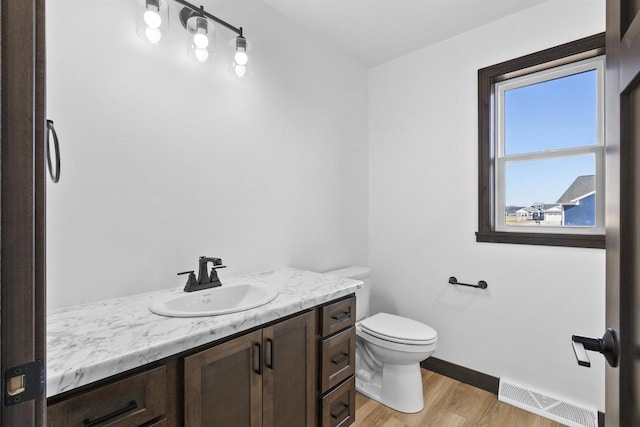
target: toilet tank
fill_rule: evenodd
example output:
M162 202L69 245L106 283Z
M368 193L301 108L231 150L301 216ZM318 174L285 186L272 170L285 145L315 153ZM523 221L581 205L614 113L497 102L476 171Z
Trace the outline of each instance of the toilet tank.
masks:
M363 281L363 285L361 289L356 291L356 320L360 320L368 316L369 314L370 291L371 287L370 278L371 270L369 267L359 266L352 266L326 272L325 274L340 277Z

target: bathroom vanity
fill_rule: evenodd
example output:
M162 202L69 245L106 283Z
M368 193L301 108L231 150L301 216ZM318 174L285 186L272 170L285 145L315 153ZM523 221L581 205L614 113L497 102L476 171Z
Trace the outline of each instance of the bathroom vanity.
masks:
M270 303L247 311L219 316L186 318L161 317L150 312L148 307L153 301L179 294L180 288L69 308L49 314L47 378L48 406L48 425L53 426L261 426L347 426L353 422L355 414L355 330L355 291L361 286L360 282L294 269L282 269L224 280L222 284L255 283L276 287L280 294Z

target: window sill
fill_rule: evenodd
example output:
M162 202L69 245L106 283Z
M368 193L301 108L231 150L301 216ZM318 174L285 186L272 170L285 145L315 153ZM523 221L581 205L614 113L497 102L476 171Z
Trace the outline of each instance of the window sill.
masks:
M586 235L564 234L551 234L531 233L509 232L491 232L476 232L476 242L520 244L534 245L553 246L575 247L605 249L605 235Z

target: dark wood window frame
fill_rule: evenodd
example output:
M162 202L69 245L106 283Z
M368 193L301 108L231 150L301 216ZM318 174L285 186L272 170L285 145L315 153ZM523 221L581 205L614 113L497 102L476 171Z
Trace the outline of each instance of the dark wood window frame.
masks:
M605 248L605 235L511 232L495 231L493 207L494 203L494 186L493 141L491 121L491 105L494 83L555 67L602 55L605 53L605 33L592 36L505 62L478 70L478 134L479 182L478 192L479 204L479 220L476 241L483 242L575 247Z

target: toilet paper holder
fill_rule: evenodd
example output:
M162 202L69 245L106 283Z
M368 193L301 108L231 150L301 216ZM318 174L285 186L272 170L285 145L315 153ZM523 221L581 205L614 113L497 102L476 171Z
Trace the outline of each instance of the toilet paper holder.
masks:
M448 282L449 284L466 286L475 288L486 289L488 286L487 282L483 280L481 280L476 284L477 285L458 282L457 278L453 276L450 276Z

